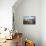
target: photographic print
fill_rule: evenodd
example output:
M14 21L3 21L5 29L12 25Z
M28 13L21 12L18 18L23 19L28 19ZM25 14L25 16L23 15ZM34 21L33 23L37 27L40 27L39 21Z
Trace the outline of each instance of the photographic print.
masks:
M23 16L23 24L35 24L36 22L36 17L34 16Z

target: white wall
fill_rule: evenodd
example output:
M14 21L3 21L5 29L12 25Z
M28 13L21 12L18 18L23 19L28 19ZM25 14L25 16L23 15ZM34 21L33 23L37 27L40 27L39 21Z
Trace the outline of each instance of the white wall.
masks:
M6 27L10 29L12 28L12 8L13 4L17 1L15 0L0 0L0 27Z
M42 11L41 16L42 14L41 19L42 17L41 21L41 23L42 33L41 31L42 35L41 33L42 39L42 46L46 46L46 0L42 0L41 5L42 3L41 8L41 13Z
M42 46L40 45L41 43L41 0L25 0L19 5L18 6L15 10L14 8L15 11L14 13L15 23L15 27L19 32L23 32L25 38L28 37L26 38L31 39L35 41L36 45L37 46ZM24 25L23 22L23 16L35 16L36 18L36 24L34 25Z
M15 22L14 23L15 23L15 29L17 29L19 32L23 32L25 38L27 37L28 39L31 39L34 40L36 44L36 46L41 46L42 43L42 46L46 46L46 44L45 44L45 40L42 39L43 37L44 36L44 39L45 39L45 36L44 36L45 34L44 33L45 33L44 27L45 25L44 24L45 21L44 21L44 18L45 16L42 16L45 15L44 11L45 12L45 9L44 8L45 8L45 4L44 3L45 3L45 0L44 1L43 0L23 0L23 2L21 4L16 7L16 5L14 5L13 13L14 12ZM36 24L35 25L23 25L23 16L36 16ZM44 30L44 31L43 30ZM43 32L44 32L44 33ZM43 35L44 34L44 35ZM42 37L41 37L42 36ZM44 42L43 41L44 41Z

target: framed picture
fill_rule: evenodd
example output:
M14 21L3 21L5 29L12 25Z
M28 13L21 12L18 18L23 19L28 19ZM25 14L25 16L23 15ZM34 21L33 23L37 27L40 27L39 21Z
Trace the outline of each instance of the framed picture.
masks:
M35 24L36 22L36 17L34 16L23 16L23 24Z

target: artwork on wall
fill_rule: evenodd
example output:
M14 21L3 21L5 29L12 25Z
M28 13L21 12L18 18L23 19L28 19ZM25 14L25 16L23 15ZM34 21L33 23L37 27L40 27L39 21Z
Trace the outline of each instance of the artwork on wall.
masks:
M35 24L36 22L36 17L34 16L23 16L23 24Z

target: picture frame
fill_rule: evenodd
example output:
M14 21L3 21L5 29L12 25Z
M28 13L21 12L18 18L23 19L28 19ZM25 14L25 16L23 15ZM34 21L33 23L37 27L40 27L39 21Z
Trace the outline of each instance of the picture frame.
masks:
M34 16L23 16L23 24L36 24L36 17Z

